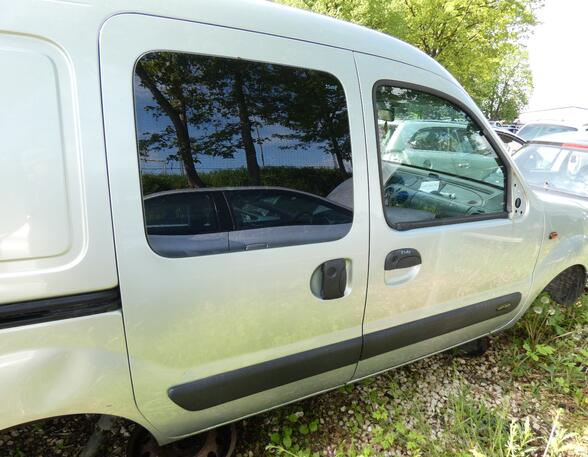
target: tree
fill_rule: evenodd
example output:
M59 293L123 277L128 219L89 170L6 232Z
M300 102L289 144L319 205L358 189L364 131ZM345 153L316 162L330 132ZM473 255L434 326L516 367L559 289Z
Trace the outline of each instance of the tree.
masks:
M256 146L272 139L286 139L278 145L282 149L318 148L332 155L342 176L347 177L346 163L351 160L349 128L344 91L336 79L323 72L242 60L165 52L144 56L136 67L136 73L141 85L151 93L152 99L145 108L158 121L164 116L170 121L139 124L141 135L139 141L142 157L148 157L150 151L171 152L170 159L182 161L190 187L204 187L203 182L196 169L202 155L232 159L237 153L244 152L249 185L261 184L261 173L257 157Z
M191 137L189 127L191 123L200 123L207 117L206 104L206 99L197 89L194 80L201 71L198 65L185 55L172 53L154 53L144 57L137 63L135 71L141 85L150 91L156 104L147 106L146 110L151 112L156 119L164 115L168 117L173 127L168 126L162 130L148 134L146 138L140 138L140 148L143 155L148 155L150 149L160 150L177 149L177 158L181 160L190 187L205 187L204 183L197 172L195 166L196 158L195 139Z
M517 53L506 55L496 72L496 76L492 80L493 84L489 97L483 101L482 109L490 119L503 120L507 122L513 122L527 103L532 79L530 69L525 55L521 56Z
M237 151L244 150L250 185L259 185L261 181L261 176L255 144L260 144L268 140L259 136L254 140L253 131L258 132L271 112L272 100L271 93L268 87L268 81L271 77L271 68L266 64L231 59L197 56L207 64L202 80L210 100L214 100L214 115L210 124L214 127L214 132L208 132L205 141L206 149L217 155L232 158Z
M528 36L536 22L536 12L544 0L333 0L280 0L284 3L316 11L373 28L407 41L437 60L455 76L479 105L484 106L493 95L502 64L516 57L521 59L522 67L526 64L526 55L521 52L521 42ZM518 107L528 96L533 83L528 76L519 81L523 90L512 94L503 94L514 99L510 104Z
M168 52L158 52L143 57L138 63L135 70L141 85L150 92L155 103L144 108L156 119L166 116L171 123L140 137L140 152L147 157L150 151L172 151L171 158L182 162L190 187L205 187L196 169L199 154L232 158L237 150L244 150L250 185L260 184L260 173L252 131L257 124L255 117L267 101L263 91L255 82L263 80L263 64L250 64L246 69L243 63L235 60Z
M295 141L294 145L287 148L294 148L321 145L322 149L333 156L337 164L338 169L343 178L349 177L345 163L351 160L351 150L349 130L349 122L346 107L345 93L337 80L327 73L286 67L275 67L274 87L278 90L274 94L276 105L272 107L273 111L274 122L278 121L282 126L288 129L288 133L276 134L277 137Z

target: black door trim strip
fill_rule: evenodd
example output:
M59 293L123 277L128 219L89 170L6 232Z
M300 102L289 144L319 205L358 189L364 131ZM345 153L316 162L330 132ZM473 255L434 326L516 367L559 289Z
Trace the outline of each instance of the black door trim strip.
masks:
M367 334L364 337L364 344L360 360L365 360L400 348L442 335L512 312L519 304L522 297L520 293L515 293L489 300L435 315L426 318Z
M200 411L224 403L310 377L357 363L361 352L362 338L358 337L349 340L261 363L172 387L168 389L168 397L179 406L190 411Z
M15 327L39 323L103 313L121 308L120 292L118 287L108 290L52 298L5 304L0 304L0 329Z
M181 408L191 411L199 411L336 369L344 367L389 351L413 344L512 312L518 305L522 297L520 293L514 293L429 317L423 319L365 335L363 342L363 351L361 337L276 359L182 384L168 388L168 397Z

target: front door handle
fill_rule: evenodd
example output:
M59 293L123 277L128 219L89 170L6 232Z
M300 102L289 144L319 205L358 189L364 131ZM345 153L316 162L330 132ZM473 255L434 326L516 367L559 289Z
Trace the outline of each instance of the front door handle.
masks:
M391 251L387 256L386 255L384 269L387 271L412 267L419 265L423 262L422 261L420 253L416 249L408 248Z

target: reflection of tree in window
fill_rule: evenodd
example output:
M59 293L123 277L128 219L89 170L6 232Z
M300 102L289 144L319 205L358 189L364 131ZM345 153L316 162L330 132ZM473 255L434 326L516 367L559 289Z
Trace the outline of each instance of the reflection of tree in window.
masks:
M138 114L137 125L141 157L146 158L151 154L168 154L168 160L181 162L189 187L200 187L237 184L212 182L201 165L207 156L225 161L218 169L241 168L246 169L246 181L237 183L241 186L266 184L260 162L261 152L267 153L266 144L271 147L279 167L300 166L286 151L323 151L322 158L317 154L305 166L337 169L340 175L337 184L349 176L351 157L349 126L344 92L338 81L328 73L269 64L232 59L168 52L155 52L142 57L136 66L136 99L140 90L151 95L143 109L152 116L150 120ZM324 160L324 152L332 157L332 164ZM244 163L237 160L244 155Z

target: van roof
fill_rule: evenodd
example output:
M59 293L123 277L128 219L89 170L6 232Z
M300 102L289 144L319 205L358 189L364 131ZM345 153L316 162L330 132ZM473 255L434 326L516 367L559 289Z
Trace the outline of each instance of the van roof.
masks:
M263 0L119 0L115 1L93 0L36 0L32 2L25 2L28 6L16 4L15 8L23 8L40 13L53 8L62 20L67 12L86 18L90 15L99 14L103 22L113 15L128 13L139 13L224 26L239 29L248 30L336 47L387 58L405 63L426 70L455 83L455 79L436 61L418 49L400 40L373 30L325 16ZM0 17L0 27L4 21Z

